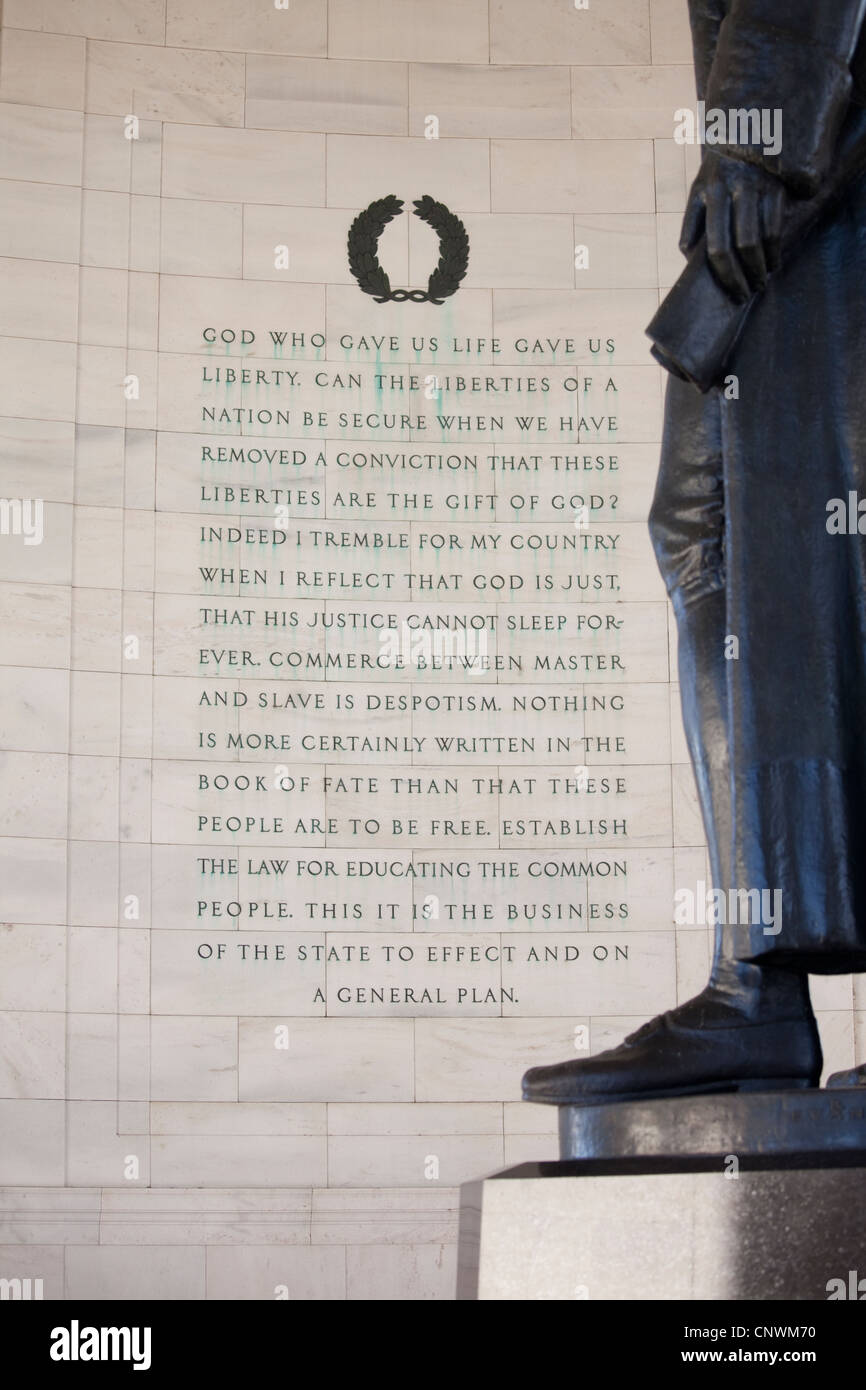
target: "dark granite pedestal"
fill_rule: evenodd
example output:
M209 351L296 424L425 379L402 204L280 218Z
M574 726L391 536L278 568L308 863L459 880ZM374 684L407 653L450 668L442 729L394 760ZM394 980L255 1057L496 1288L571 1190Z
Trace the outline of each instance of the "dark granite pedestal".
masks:
M597 1106L564 1105L559 1108L560 1159L684 1158L737 1156L741 1159L786 1155L822 1159L828 1155L866 1153L866 1086L854 1089L816 1089L692 1096L675 1099L626 1102Z
M758 1300L847 1298L860 1287L866 1301L866 1089L698 1096L592 1107L560 1106L561 1161L523 1165L462 1188L458 1298L490 1300Z

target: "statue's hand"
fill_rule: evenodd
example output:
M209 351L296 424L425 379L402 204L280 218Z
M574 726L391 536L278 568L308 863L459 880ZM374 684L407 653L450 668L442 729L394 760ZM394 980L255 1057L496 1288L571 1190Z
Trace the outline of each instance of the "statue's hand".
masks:
M786 194L781 181L758 166L742 162L710 150L705 155L699 172L690 191L679 243L684 254L688 254L706 229L708 259L716 277L732 297L741 302L766 284L767 277L778 265Z

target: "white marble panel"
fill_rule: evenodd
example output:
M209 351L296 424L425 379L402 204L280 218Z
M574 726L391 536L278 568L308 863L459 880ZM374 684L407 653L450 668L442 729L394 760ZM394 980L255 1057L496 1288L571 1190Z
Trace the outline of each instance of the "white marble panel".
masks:
M67 941L67 980L68 1008L75 1014L117 1013L118 1004L118 953L117 932L105 927L78 927L69 927Z
M156 274L133 272L123 269L105 269L85 266L81 271L79 313L79 341L90 346L115 346L133 349L154 349L156 345L158 282Z
M151 1131L154 1135L223 1136L322 1136L328 1132L328 1108L325 1104L196 1102L153 1102L150 1108ZM369 1109L377 1110L389 1107L374 1106ZM177 1020L163 1020L172 1025ZM411 1111L416 1107L400 1107Z
M288 1299L292 1301L340 1301L346 1299L346 1258L342 1249L318 1246L309 1248L277 1247L270 1245L239 1247L210 1246L207 1251L207 1298L231 1301Z
M270 1019L248 1017L240 1020L239 1049L239 1094L241 1100L334 1101L407 1101L413 1099L413 1024L411 1020L370 1018L360 1019L288 1019L278 1015ZM276 1027L288 1025L288 1049L275 1047Z
M673 139L656 138L653 142L654 152L655 192L655 208L658 213L677 212L681 214L685 208L688 189L691 181L688 171L686 153L687 147L676 143Z
M369 1245L349 1247L347 1251L347 1298L352 1301L452 1301L455 1296L457 1269L457 1247L453 1244L426 1244L379 1248Z
M366 206L373 195L382 197L385 191L392 191L411 205L411 200L428 194L445 203L455 212L488 210L490 206L490 165L488 141L475 139L451 141L333 134L327 137L327 206L353 209ZM301 202L287 197L286 202Z
M7 178L3 185L3 197L0 201L0 250L6 256L39 260L78 263L81 224L82 193L80 188L58 184L17 181Z
M581 8L551 0L538 0L530 6L520 0L490 0L491 61L498 63L530 62L548 64L566 62L584 64L612 63L629 65L649 62L651 55L647 6L644 0L607 0L603 7L593 4Z
M324 1137L246 1136L211 1136L153 1137L151 1149L151 1171L154 1184L167 1187L188 1185L223 1187L228 1183L242 1187L260 1188L309 1185L327 1182L327 1145Z
M73 1247L67 1252L65 1290L66 1299L77 1301L85 1300L174 1301L203 1300L205 1296L205 1248L201 1246L137 1246L114 1247L102 1245L96 1247Z
M692 106L696 98L692 63L666 66L657 62L654 66L579 67L572 70L572 88L573 135L580 139L645 139L648 135L670 139L674 126L674 112L680 108Z
M650 0L650 28L654 63L692 63L692 49L688 10L676 0Z
M155 1244L282 1246L310 1242L311 1189L283 1187L275 1189L181 1187L160 1190L130 1187L103 1191L99 1239L104 1245Z
M3 35L2 53L0 57L0 101L81 110L84 104L85 46L84 38L64 36L56 33L38 33L26 29L6 28Z
M3 16L4 24L9 27L131 42L136 41L157 44L164 42L166 0L114 0L107 7L103 0L6 0Z
M139 118L136 139L126 138L125 115L136 113L124 111L123 115L109 116L87 113L84 120L84 153L83 186L89 189L121 192L130 195L159 196L161 177L162 127L161 122Z
M6 102L0 108L0 177L59 185L80 186L83 140L83 115L79 112Z
M58 926L19 925L7 922L0 926L0 1009L13 1011L32 1010L55 1012L64 1010L66 999L66 946L63 929Z
M429 1185L425 1188L332 1188L313 1190L312 1244L407 1246L419 1244L435 1246L455 1244L457 1237L457 1211L460 1190Z
M21 337L39 339L75 341L78 303L78 270L72 265L31 260L5 258L0 261L0 312L3 322Z
M423 136L428 116L435 115L439 121L438 138L471 138L475 137L567 139L571 134L570 111L571 87L568 68L564 67L474 65L459 60L449 63L436 63L428 60L410 65L409 73L409 134Z
M64 1180L64 1152L65 1102L61 1100L0 1100L0 1182L10 1187L63 1185Z
M503 1126L502 1107L495 1104L396 1104L334 1103L328 1107L328 1131L333 1136L403 1136L464 1135L501 1135Z
M656 220L652 213L604 214L581 213L574 214L574 246L586 248L588 253L579 270L575 269L575 282L582 290L605 289L612 292L615 302L623 296L616 292L629 289L654 289L659 281L656 251Z
M421 1187L438 1183L451 1187L473 1179L481 1172L495 1171L502 1167L504 1159L503 1138L498 1135L355 1136L330 1138L328 1145L328 1173L331 1184L344 1187L417 1186Z
M156 47L145 45L90 42L88 48L86 105L88 112L99 114L132 115L163 121L182 122L212 126L241 126L244 122L244 59L235 54Z
M320 205L323 200L325 165L325 136L312 134L223 128L184 124L165 125L163 139L163 196L224 201L228 189L234 202L261 202L264 190L272 201L297 206Z
M118 1097L118 1020L116 1015L68 1013L66 1023L66 1093L70 1100L99 1100L110 1101Z
M520 213L467 214L462 220L469 236L470 254L468 271L465 281L466 288L571 290L574 283L574 252L572 218L566 213L548 215L527 210ZM432 229L414 219L410 224L410 282L423 284L425 277L437 262L437 241Z
M63 1013L6 1010L0 1013L0 1097L5 1100L28 1100L41 1101L63 1098L66 1060L65 1037L65 1021Z
M491 141L491 165L492 209L498 212L520 212L527 208L543 207L548 212L567 212L583 214L639 213L654 211L652 143L648 139L560 141L498 140Z
M0 754L0 787L3 793L3 804L0 808L0 835L15 834L49 840L64 836L67 824L67 809L64 795L67 759L60 753L6 751Z
M150 1057L151 1067L150 1094L155 1101L188 1101L199 1097L203 1101L234 1101L237 1096L237 1019L228 1017L161 1016L151 1019Z
M68 732L69 702L69 678L66 672L51 668L9 666L0 667L0 744L3 748L44 752L64 753Z
M63 838L16 838L5 836L0 839L0 900L4 920L22 923L63 923L65 919L67 845ZM33 888L38 882L39 888L38 900Z
M49 342L27 337L2 337L0 341L0 372L2 376L2 395L0 399L4 414L27 416L39 419L68 421L74 419L75 383L75 348L71 342Z
M326 50L328 19L326 0L292 0L288 8L278 8L272 4L262 5L256 0L211 0L205 11L196 0L166 0L166 19L165 42L170 45L237 50L243 52L283 53L324 56Z
M422 0L378 0L373 14L351 0L329 0L328 51L332 56L414 61L486 63L490 60L488 30L488 7L485 0L442 0L433 10Z
M201 275L212 277L238 278L242 275L244 222L242 205L238 203L208 202L166 197L161 203L161 221L160 268L163 274L174 276Z
M249 53L246 62L246 126L268 129L378 135L402 135L407 133L407 69L404 64L393 62L297 58Z

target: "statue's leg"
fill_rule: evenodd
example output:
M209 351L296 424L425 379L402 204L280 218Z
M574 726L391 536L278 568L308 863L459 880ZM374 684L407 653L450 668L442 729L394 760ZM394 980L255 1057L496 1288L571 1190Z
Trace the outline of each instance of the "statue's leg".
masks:
M589 1103L637 1096L817 1085L822 1059L805 973L748 963L735 957L734 933L722 922L716 929L714 958L708 986L695 998L644 1025L620 1046L593 1058L533 1069L524 1080L525 1098L564 1103ZM677 619L684 726L698 786L715 888L749 887L732 883L731 824L724 548L725 516L721 448L721 403L717 394L705 395L671 377L668 387L661 466L649 522L652 540Z
M722 451L721 401L717 391L703 395L671 376L667 389L661 464L649 520L650 535L677 620L679 675L684 729L694 771L708 847L713 885L727 896L729 889L753 886L735 882L732 872L732 803L730 789L730 743L728 679L731 663L726 652L727 627L725 581L725 508ZM807 973L749 964L735 957L735 933L723 922L717 926L709 987L700 998L706 1003L723 999L754 1019L811 1017Z
M677 604L679 674L684 728L694 771L708 846L713 887L728 895L729 889L751 886L735 882L731 871L732 845L727 679L729 663L725 655L726 611L724 590L715 589ZM807 973L768 965L751 964L737 959L735 935L726 921L715 928L714 955L706 1001L723 999L755 1019L809 1017L811 1013Z

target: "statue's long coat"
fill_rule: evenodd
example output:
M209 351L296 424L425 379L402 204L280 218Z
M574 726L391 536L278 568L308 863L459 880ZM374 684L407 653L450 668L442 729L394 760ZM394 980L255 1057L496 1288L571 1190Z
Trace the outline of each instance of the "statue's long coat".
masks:
M831 973L866 970L866 535L828 532L828 503L866 500L866 177L860 177L774 277L755 307L727 370L739 380L738 399L669 381L664 438L698 449L711 440L720 450L724 498L724 580L727 634L738 640L726 675L733 841L731 881L742 888L782 889L785 916L779 936L746 926L738 955ZM784 110L782 161L764 161L796 197L815 189L832 165L833 145L847 102L862 103L863 37L853 59L845 49L861 21L860 0L690 0L698 90L709 106L762 106ZM653 537L664 572L664 518L656 517ZM754 152L727 151L754 161ZM672 592L676 575L664 573Z

